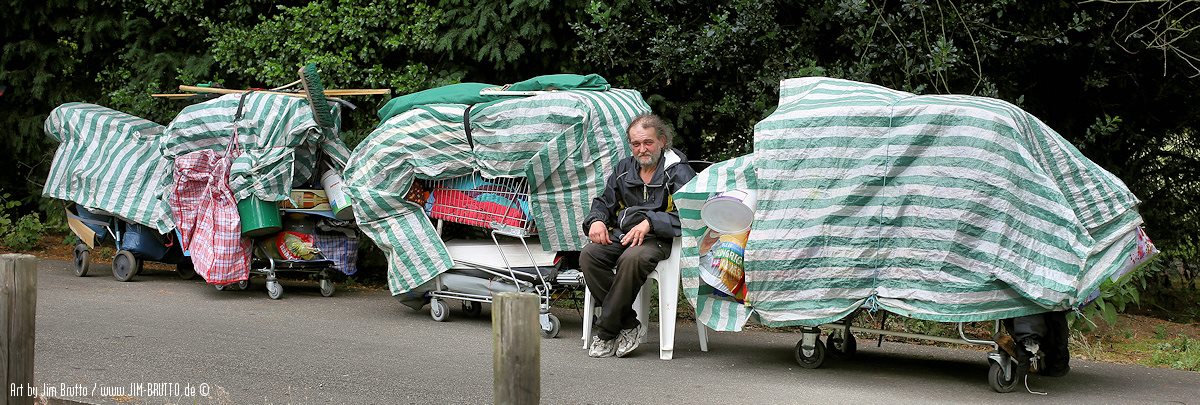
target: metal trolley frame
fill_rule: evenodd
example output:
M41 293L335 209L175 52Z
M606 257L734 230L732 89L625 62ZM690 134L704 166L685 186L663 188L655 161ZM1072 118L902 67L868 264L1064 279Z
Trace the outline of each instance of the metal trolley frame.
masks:
M558 263L539 265L526 240L537 235L536 224L521 205L529 202L529 185L524 177L500 177L484 181L478 171L471 174L450 179L426 180L430 192L436 197L430 205L430 217L437 220L436 225L439 236L443 236L443 224L447 221L486 229L503 266L499 267L482 264L490 260L470 260L452 257L456 267L476 270L510 285L517 291L535 293L539 298L539 323L543 338L555 338L561 330L561 321L549 311L551 301L557 293L578 288L582 285L582 274L558 276ZM448 320L449 307L445 299L455 299L462 302L462 309L468 316L478 316L482 309L481 303L491 303L493 296L452 290L440 274L434 281L435 289L429 292L431 317L436 321ZM518 240L532 267L532 272L512 264L506 256L498 235ZM482 208L474 199L486 195L504 203L493 205L491 210ZM486 187L461 190L464 181L473 184L487 183Z
M334 277L336 264L331 260L323 258L308 260L288 260L274 259L255 242L255 254L251 261L250 276L265 276L268 297L272 299L280 299L283 295L283 288L279 281L278 273L297 273L319 281L321 296L330 297L335 294L336 288ZM250 278L245 280L227 285L213 285L220 292L232 286L240 290L248 289L250 285Z
M117 250L112 260L111 270L114 278L122 282L130 281L141 272L144 263L147 259L131 251L123 249L123 244L131 226L142 226L127 222L110 213L98 210L90 210L73 203L74 210L87 210L87 213L79 212L72 212L72 206L64 207L69 222L78 220L78 225L86 226L96 235L87 235L85 230L74 225L69 227L76 236L76 241L73 251L73 272L78 277L85 277L90 269L91 256L93 250L83 239L93 237L93 247L111 241ZM167 252L164 257L153 260L176 265L176 272L182 279L192 279L196 274L189 259L183 255L177 243L167 246ZM94 232L98 227L104 232Z
M958 344L983 345L991 346L992 350L986 354L989 363L988 382L994 391L1004 393L1011 392L1018 386L1017 382L1024 382L1026 389L1032 393L1038 393L1028 388L1027 374L1018 367L1018 360L1000 347L995 341L968 337L963 322L955 323L959 338L954 338L863 327L852 326L853 319L867 309L858 309L845 318L839 321L814 327L801 327L801 339L796 344L793 351L794 358L801 367L812 369L821 367L828 355L846 358L853 357L857 349L857 342L853 332L878 335L878 344L882 344L883 337L888 336ZM1000 320L994 320L993 337L1000 333ZM823 343L819 338L823 328L829 330ZM887 317L888 312L882 312L881 327ZM1036 355L1031 360L1035 368L1039 360Z

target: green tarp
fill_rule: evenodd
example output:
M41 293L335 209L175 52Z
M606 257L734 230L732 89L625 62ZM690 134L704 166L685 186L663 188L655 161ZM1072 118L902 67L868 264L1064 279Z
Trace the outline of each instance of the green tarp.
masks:
M515 91L585 90L598 91L609 90L610 86L606 79L596 74L583 75L569 74L555 74L539 76L506 86L500 86L482 83L459 83L421 91L394 98L384 105L378 112L381 123L394 116L405 112L417 106L439 104L453 104L474 105L516 97L495 95L479 94L484 89Z
M415 107L423 105L444 104L462 104L467 105L499 100L501 96L480 95L479 92L484 89L497 87L495 85L480 83L458 83L417 92L394 98L387 102L378 112L378 116L381 122L385 122L392 117L410 110Z
M417 106L386 120L355 149L344 172L346 190L354 202L355 215L361 229L387 254L389 261L389 285L393 294L401 294L421 285L452 266L450 257L422 208L404 199L414 179L447 179L478 171L485 178L526 177L530 188L530 207L543 249L558 251L581 249L586 240L581 229L581 221L603 185L605 176L619 159L630 155L623 131L632 117L650 110L637 91L614 89L605 91L557 91L478 104L429 104ZM471 139L469 144L463 120L468 110Z
M339 169L343 167L350 152L339 137L337 130L341 123L335 122L334 128L322 129L314 119L312 110L306 98L264 93L250 93L244 100L241 117L236 116L243 98L242 94L231 94L184 108L166 128L167 137L162 144L162 155L172 165L174 158L194 151L206 149L224 151L237 127L240 155L232 161L230 176L230 187L236 198L242 200L252 195L264 201L280 201L288 199L291 188L313 179L319 154L323 153L332 167ZM167 178L163 192L169 196L173 179ZM335 119L340 120L336 105L331 105Z
M60 142L43 192L45 196L71 201L87 207L107 211L127 220L153 228L164 234L175 228L167 201L173 190L173 158L202 148L224 151L237 125L241 155L235 159L231 168L230 185L238 200L253 195L265 201L280 201L288 198L292 187L313 178L319 152L324 153L334 168L343 168L349 151L338 137L336 127L322 130L315 122L307 100L299 97L259 93L246 95L241 118L234 121L242 95L233 94L185 107L167 127L125 113L86 103L67 103L53 110L45 123L45 133Z
M713 165L675 194L684 229L683 284L686 296L696 306L699 321L717 330L738 330L752 314L768 326L815 325L838 320L864 305L915 318L945 322L991 320L1070 308L1081 304L1106 279L1127 270L1154 252L1138 227L1143 223L1135 208L1139 201L1118 178L1098 166L1038 119L1011 104L991 98L951 95L918 96L869 84L826 78L802 78L782 81L779 108L755 126L753 155ZM698 239L707 231L698 212L712 194L735 188L756 190L758 201L745 255L747 306L717 297L699 279Z
M59 142L43 191L44 196L75 202L83 206L112 213L126 220L153 228L163 234L174 228L166 201L159 198L159 184L169 176L169 169L160 159L159 149L164 129L162 125L118 111L87 103L66 103L54 109L45 122L44 129L47 135Z

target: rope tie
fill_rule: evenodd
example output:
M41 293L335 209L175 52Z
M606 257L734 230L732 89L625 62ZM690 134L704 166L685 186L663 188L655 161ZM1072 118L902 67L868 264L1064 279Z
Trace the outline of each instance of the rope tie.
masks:
M1049 393L1045 392L1034 391L1029 388L1028 379L1029 375L1027 373L1024 377L1024 384L1026 389L1030 394L1043 395L1049 395L1047 394Z
M886 254L884 249L885 237L885 213L887 206L886 199L880 202L880 207L877 217L878 223L876 227L877 236L876 245L876 251L873 260L872 288L878 288L882 268L887 262L880 256ZM893 160L890 141L885 141L884 152L883 172L881 173L882 185L880 192L884 196L888 195L889 178ZM865 304L868 306L868 311L872 314L879 311L878 294L877 290L873 289ZM894 128L895 106L902 100L896 100L889 105L888 124L889 129Z
M873 314L879 311L880 308L877 296L877 293L873 291L871 295L867 299L865 303L867 307L869 313Z

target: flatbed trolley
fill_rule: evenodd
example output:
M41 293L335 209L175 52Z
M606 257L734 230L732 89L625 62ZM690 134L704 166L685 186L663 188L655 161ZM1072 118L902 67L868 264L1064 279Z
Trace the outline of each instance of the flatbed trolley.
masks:
M285 274L298 275L302 278L315 279L319 282L321 296L330 297L336 292L335 278L337 273L335 261L322 257L309 260L294 260L274 259L256 243L254 256L251 263L250 276L265 276L268 297L272 299L280 299L283 295L283 287L279 281L279 276ZM232 286L239 290L249 289L250 284L250 278L230 285L213 285L218 291L222 291Z
M859 309L841 321L818 326L801 328L801 339L796 343L793 353L796 362L803 368L813 369L821 367L828 355L846 358L853 357L857 349L856 339L853 332L877 335L881 345L883 337L890 336L947 343L991 346L992 350L986 354L989 363L988 382L994 391L1004 393L1011 392L1017 387L1017 383L1024 381L1028 391L1027 375L1019 371L1017 359L1005 351L993 340L972 338L967 335L963 322L956 322L957 338L930 335L852 326L853 319L866 309ZM1000 333L1000 320L994 320L993 337ZM823 328L829 330L823 343L820 338ZM881 321L886 320L887 313L885 311ZM1032 362L1036 364L1039 359L1035 357Z

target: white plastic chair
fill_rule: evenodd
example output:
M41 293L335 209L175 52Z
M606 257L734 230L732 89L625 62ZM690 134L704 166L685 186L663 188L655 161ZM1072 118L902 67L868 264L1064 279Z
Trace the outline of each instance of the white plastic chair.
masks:
M648 326L650 283L650 279L654 279L659 289L659 326L660 360L672 360L680 283L680 264L681 238L673 238L670 256L666 259L659 262L655 270L648 277L633 305L637 310L637 317L640 323ZM592 336L592 322L595 304L589 289L585 288L583 333L584 349L590 348ZM702 352L707 350L707 328L701 323L696 323ZM641 343L646 341L644 336Z

